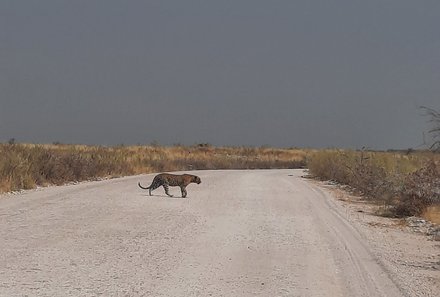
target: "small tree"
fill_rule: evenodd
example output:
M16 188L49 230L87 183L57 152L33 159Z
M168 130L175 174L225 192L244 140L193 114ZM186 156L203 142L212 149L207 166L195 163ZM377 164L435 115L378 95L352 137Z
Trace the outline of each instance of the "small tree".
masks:
M426 107L422 106L421 109L425 110L425 115L426 115L431 118L428 120L432 123L433 127L432 129L428 131L432 136L433 140L433 144L429 148L437 152L440 152L440 112L436 110Z

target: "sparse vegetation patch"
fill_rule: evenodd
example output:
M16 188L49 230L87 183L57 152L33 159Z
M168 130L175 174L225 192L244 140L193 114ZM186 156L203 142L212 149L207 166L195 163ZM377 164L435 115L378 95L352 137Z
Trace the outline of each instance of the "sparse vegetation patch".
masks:
M407 154L396 152L381 152L334 150L321 150L313 153L308 160L308 167L312 175L321 180L330 180L347 185L367 199L381 204L387 215L398 216L405 216L422 215L429 207L440 205L440 155L432 152L414 152Z

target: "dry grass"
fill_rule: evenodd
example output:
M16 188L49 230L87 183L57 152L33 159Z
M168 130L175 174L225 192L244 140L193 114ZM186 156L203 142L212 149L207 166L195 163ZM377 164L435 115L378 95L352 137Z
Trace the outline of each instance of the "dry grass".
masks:
M297 168L305 166L307 151L296 149L255 148L247 147L215 147L204 144L192 146L179 146L163 147L154 145L146 146L121 146L113 147L69 145L0 144L0 192L5 192L53 184L57 185L72 181L92 180L97 178L110 177L156 172L184 170L217 169L258 169L281 168Z
M423 215L434 221L439 221L440 213L440 155L428 152L415 152L408 154L397 152L380 152L337 150L314 150L243 147L215 147L205 144L190 146L177 146L164 147L155 145L143 146L121 146L111 147L55 144L51 145L19 144L0 144L0 193L23 189L29 189L53 184L57 185L73 181L80 181L145 173L185 170L218 169L260 169L283 168L302 168L307 164L312 175L323 180L331 180L350 186L365 198L382 205L388 215L396 216L415 215Z
M434 205L436 206L431 206L426 209L426 210L422 215L424 218L437 225L440 225L440 205Z
M308 160L308 166L312 175L320 179L329 180L348 185L358 192L365 198L383 205L388 215L401 216L421 215L429 206L440 204L440 154L428 152L413 152L409 154L394 152L382 152L335 150L324 150L313 153Z

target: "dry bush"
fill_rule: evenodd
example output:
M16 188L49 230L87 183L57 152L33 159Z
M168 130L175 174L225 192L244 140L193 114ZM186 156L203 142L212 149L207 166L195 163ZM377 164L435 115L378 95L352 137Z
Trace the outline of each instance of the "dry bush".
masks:
M308 167L312 175L322 180L330 180L347 185L359 193L366 199L372 200L386 206L387 210L394 216L419 215L430 205L440 202L438 197L440 190L439 160L439 155L426 152L415 153L411 155L396 152L392 153L382 152L360 151L325 150L313 153L308 160Z
M345 151L339 150L323 150L315 152L308 158L307 162L307 166L311 174L317 178L323 180L329 180L345 184L349 184L350 176L349 168L348 164L350 164L353 156Z
M440 204L440 162L431 159L427 164L415 172L407 176L404 180L403 186L400 193L400 199L395 208L396 215L401 216L406 216L421 215L429 206Z

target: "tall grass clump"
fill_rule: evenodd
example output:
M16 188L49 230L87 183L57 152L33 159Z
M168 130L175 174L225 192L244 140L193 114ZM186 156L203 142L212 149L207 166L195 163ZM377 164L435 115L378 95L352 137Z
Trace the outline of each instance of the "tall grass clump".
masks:
M110 150L97 147L85 149L80 146L52 146L32 145L10 144L2 144L0 147L0 190L1 192L33 188L38 185L47 185L52 184L59 185L71 181L81 181L100 177L127 174L132 173L123 155L113 154Z
M421 215L428 206L440 203L440 155L428 152L415 152L411 154L406 154L398 152L383 152L336 150L323 150L312 153L308 161L308 167L312 175L322 180L330 180L347 185L362 195L366 199L376 201L388 206L393 215L400 216Z
M0 144L0 192L5 192L31 188L53 184L58 185L73 181L91 180L104 177L113 177L136 174L169 171L211 169L258 169L281 168L295 168L304 167L307 151L296 149L256 148L242 147L215 147L208 144L189 146L178 145L169 147L164 147L156 145L142 146L120 146L112 147L56 144L50 145L19 144L13 142L5 144Z

